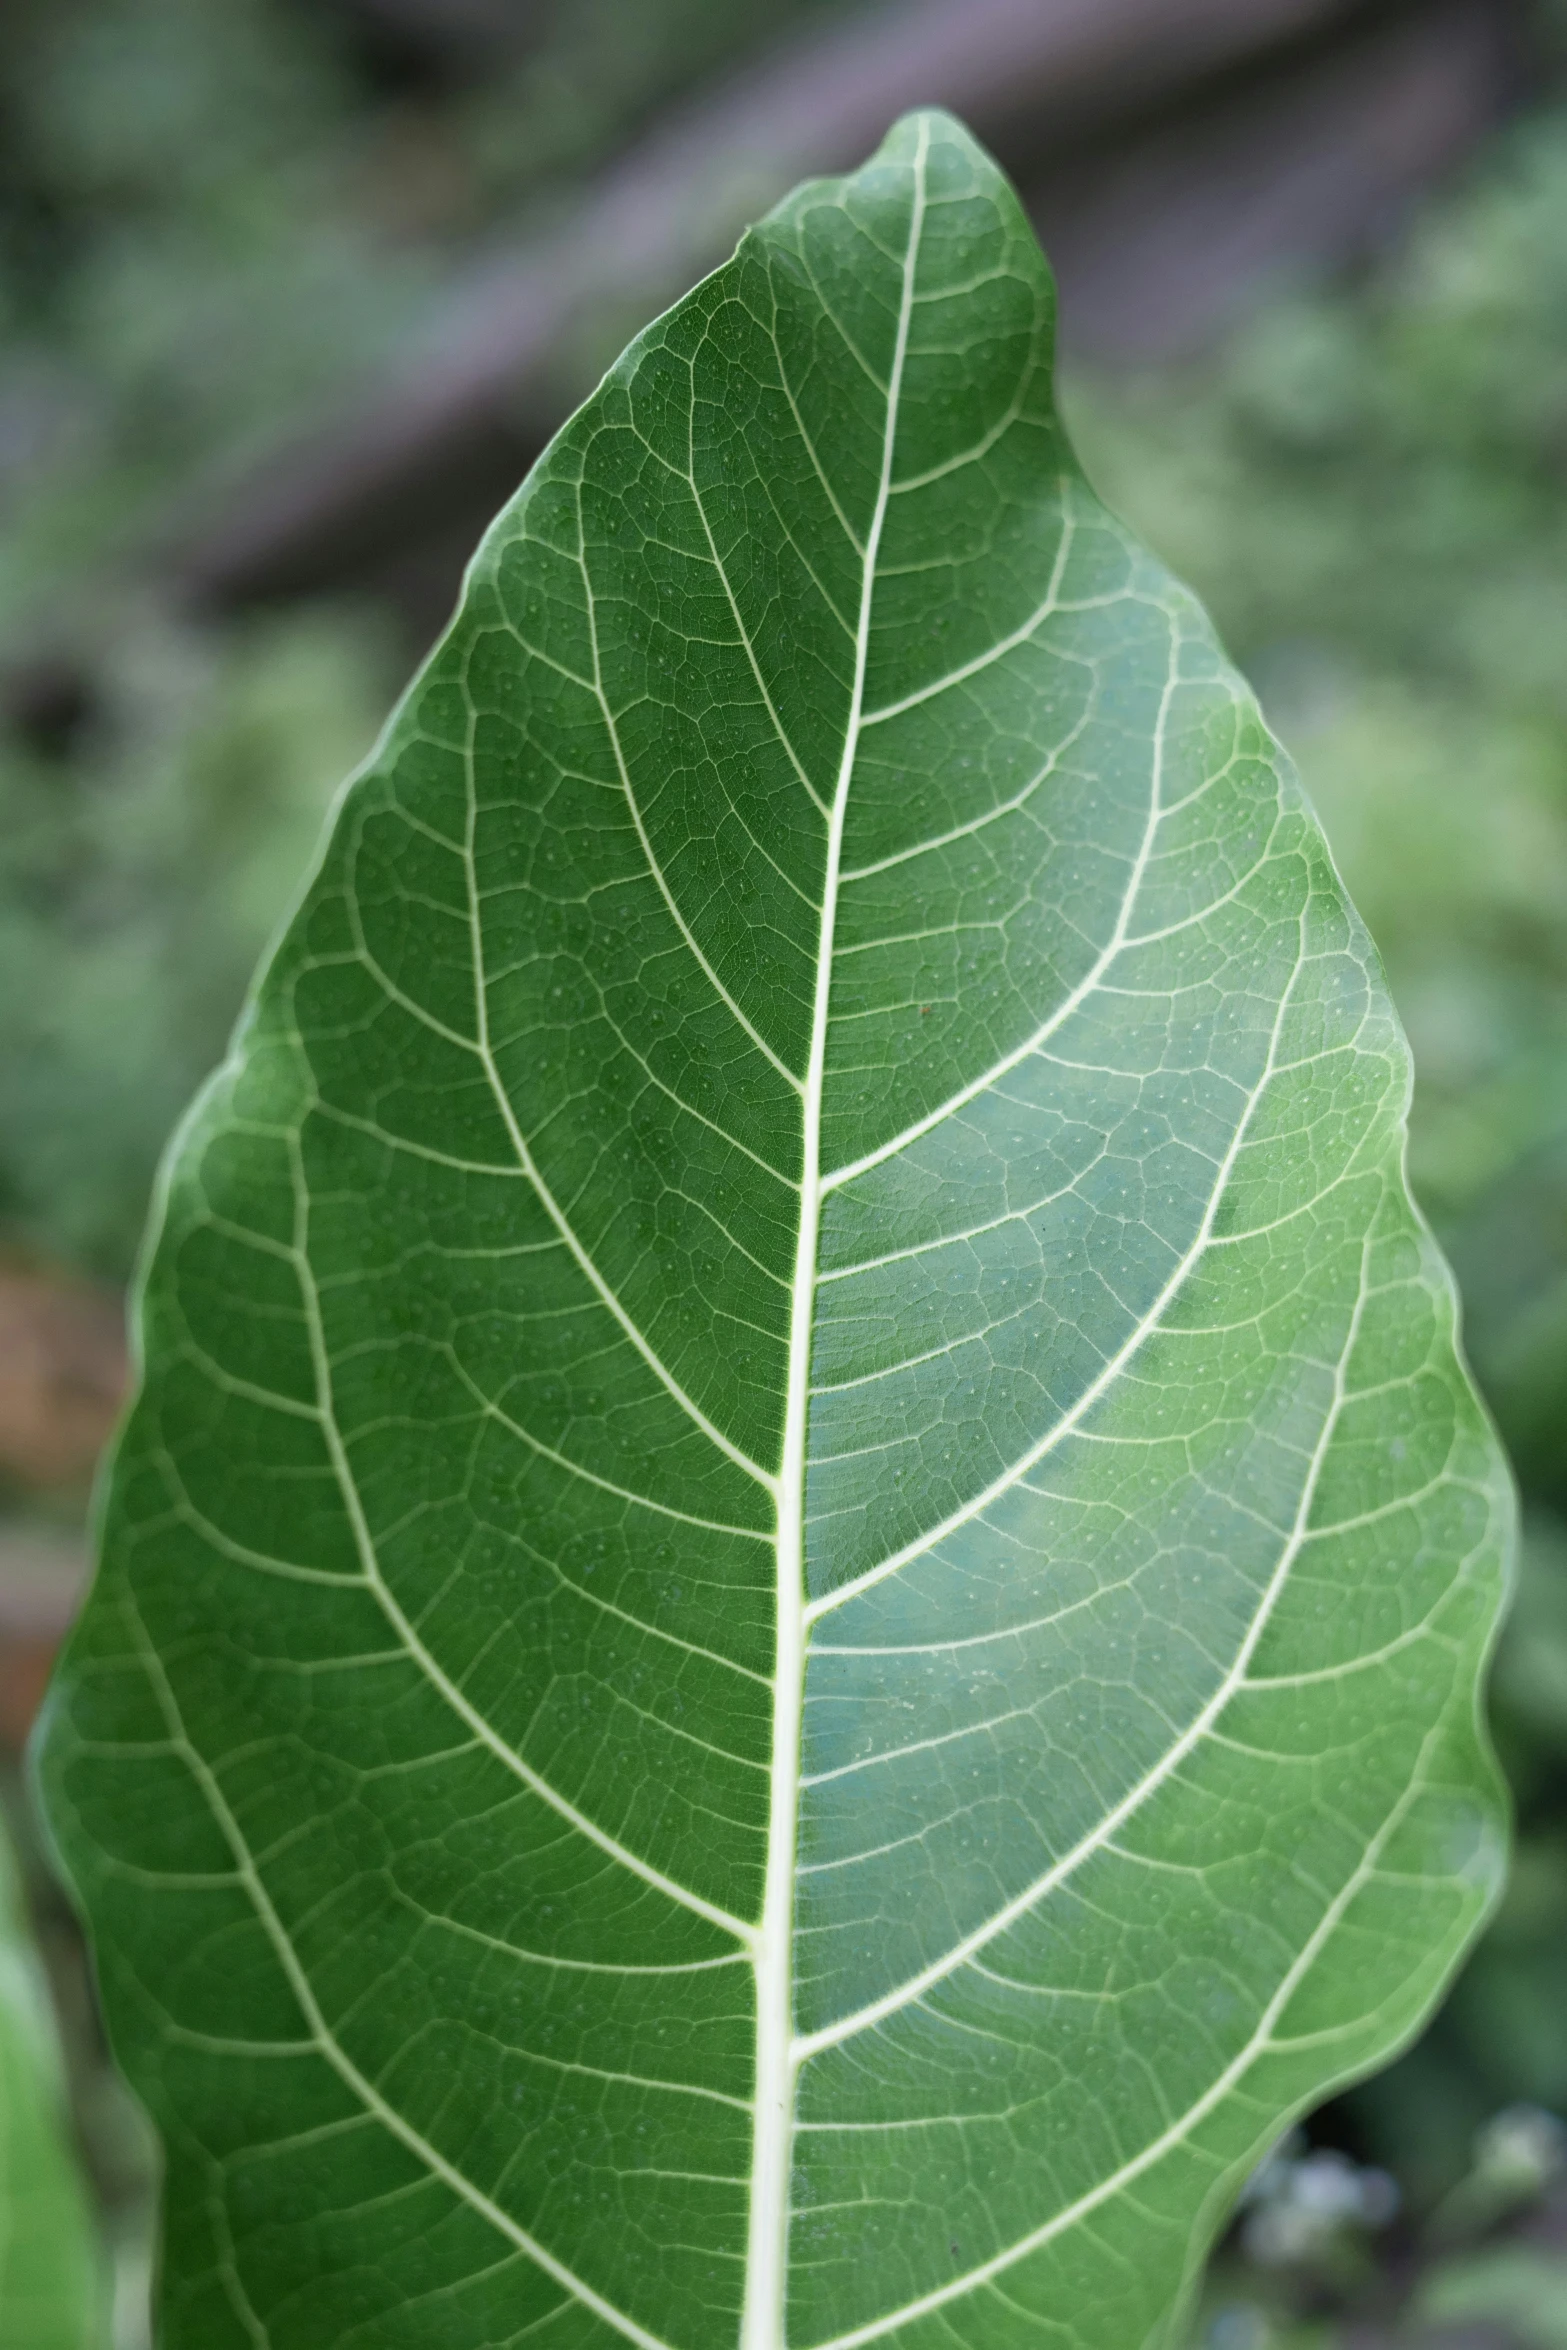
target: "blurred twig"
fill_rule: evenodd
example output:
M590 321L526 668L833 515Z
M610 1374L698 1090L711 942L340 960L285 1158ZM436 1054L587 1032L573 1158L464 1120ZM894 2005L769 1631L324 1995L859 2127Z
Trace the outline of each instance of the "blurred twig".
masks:
M0 1474L29 1489L42 1490L85 1483L118 1412L127 1379L122 1310L118 1299L79 1280L0 1258Z
M1366 251L1398 227L1411 199L1467 152L1493 122L1519 79L1514 24L1489 0L1438 0L1438 4L1369 17L1311 56L1290 55L1179 108L1172 117L1025 186L1062 285L1065 323L1073 346L1099 360L1158 360L1205 344L1270 273Z
M178 586L199 602L220 605L303 591L342 578L462 511L464 538L473 501L491 502L494 482L514 479L624 334L723 256L740 226L802 176L851 165L909 105L940 102L961 113L1025 183L1053 156L1221 72L1368 13L1364 0L895 0L805 37L678 112L589 189L562 223L480 266L431 324L422 349L397 379L336 423L307 434L171 537L170 558ZM1491 5L1477 13L1498 20L1511 12Z

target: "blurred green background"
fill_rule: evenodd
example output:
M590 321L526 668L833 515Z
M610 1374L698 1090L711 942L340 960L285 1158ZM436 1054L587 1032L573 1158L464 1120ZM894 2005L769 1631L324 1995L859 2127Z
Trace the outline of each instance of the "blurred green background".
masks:
M152 2150L102 2051L76 1931L41 1861L21 1791L19 1741L80 1577L86 1482L123 1375L116 1320L163 1138L222 1045L250 970L308 858L324 811L453 595L462 552L552 422L637 322L721 252L793 152L776 121L857 70L873 137L908 95L876 60L929 56L934 98L956 74L1062 259L1066 398L1086 465L1104 493L1204 595L1302 770L1385 962L1417 1056L1411 1174L1462 1280L1470 1356L1517 1463L1528 1523L1521 1590L1494 1676L1495 1733L1517 1797L1518 1851L1506 1903L1438 2019L1390 2072L1334 2101L1262 2174L1216 2263L1193 2339L1213 2350L1369 2350L1382 2343L1567 2350L1567 1695L1567 18L1531 6L1169 5L1166 43L1143 7L1102 0L1095 67L1046 41L1025 88L1002 51L1029 9L909 0L871 13L807 0L9 0L0 23L0 1766L22 1880L0 1882L0 2195L24 2182L52 2218L0 2233L0 2339L7 2350L145 2350ZM574 227L629 155L678 227L643 263L625 242L584 308ZM486 321L524 301L526 270L572 280L560 364L485 349ZM17 2248L49 2224L62 2249L43 2282ZM454 351L491 380L484 400L440 375ZM727 158L721 187L692 168L714 125ZM998 55L952 61L954 22Z

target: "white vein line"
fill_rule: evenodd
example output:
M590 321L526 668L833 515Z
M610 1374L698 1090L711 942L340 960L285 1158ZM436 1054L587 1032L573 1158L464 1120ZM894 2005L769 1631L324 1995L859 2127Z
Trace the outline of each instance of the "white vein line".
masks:
M584 692L592 695L592 680L580 675L536 644L510 619L503 601L498 595L496 599L501 627L514 638L526 658L552 671ZM460 844L442 840L442 844L460 853ZM440 744L441 749L455 746ZM529 534L523 532L524 541Z
M237 2256L227 2212L209 2172L209 2183L203 2200L220 2253L215 2270L228 2303L254 2350L274 2350L271 2334L252 2307L239 2274Z
M1158 929L1129 935L1126 944L1129 951L1136 951L1207 923L1213 916L1242 896L1265 871L1275 856L1274 844L1286 820L1286 812L1281 801L1260 856L1240 873L1232 886L1194 913ZM1217 774L1211 781L1216 782L1221 778Z
M470 895L476 998L481 1032L477 1042L428 1019L410 1000L405 1008L479 1060L518 1161L517 1172L531 1184L563 1243L599 1297L667 1391L716 1447L770 1491L776 1480L720 1430L683 1387L643 1335L581 1243L544 1180L523 1135L489 1047L481 931L469 857ZM332 1117L395 1148L408 1149L439 1164L458 1166L442 1154L405 1143L364 1120L332 1110ZM477 1171L505 1176L509 1170L481 1166ZM470 751L470 814L472 809L471 760Z
M1080 1597L1043 1616L1003 1624L986 1631L938 1641L889 1644L836 1644L813 1639L810 1652L814 1657L835 1656L859 1659L899 1656L947 1656L966 1649L982 1647L1025 1638L1038 1632L1052 1630L1079 1613L1109 1602L1136 1585L1136 1574L1097 1585Z
M1376 1506L1330 1522L1324 1522L1312 1529L1312 1540L1323 1541L1363 1530L1407 1510L1419 1508L1426 1500L1444 1488L1467 1491L1479 1498L1484 1498L1485 1489L1473 1480L1455 1473L1451 1466L1451 1449L1443 1468L1423 1484ZM1413 1383L1401 1380L1383 1385L1399 1385ZM1363 1391L1369 1394L1380 1392L1380 1388Z
M961 280L944 282L940 287L915 296L915 305L948 304L958 298L997 284L1009 284L1031 292L1027 278L1008 262ZM927 353L935 351L948 355L968 356L968 345L927 341L923 347ZM1035 343L1039 337L1036 323Z
M747 2113L752 2111L750 2101L702 2084L662 2079L555 2057L533 2047L518 2044L513 2051L520 2062L539 2066L540 2070L614 2083L667 2095L692 2098Z
M839 523L855 552L863 557L865 550L842 507L821 464L813 439L805 427L788 373L777 332L778 308L777 294L769 271L769 285L773 300L773 313L768 330L778 364L779 380L804 447L820 484Z
M160 1445L154 1455L171 1493L169 1517L192 1533L230 1563L280 1579L330 1588L364 1589L362 1574L313 1567L255 1550L228 1534L197 1507L181 1480L173 1457Z
M1161 1317L1207 1247L1228 1179L1244 1143L1251 1118L1274 1073L1270 1061L1217 1171L1214 1189L1198 1232L1154 1301L1078 1399L1027 1452L987 1486L938 1524L857 1577L808 1605L809 1624L896 1572L980 1514L1023 1479L1079 1423L1156 1328ZM1275 1042L1291 992L1287 988L1281 1002Z
M972 1102L1041 1049L1097 988L1106 970L1128 945L1127 927L1138 896L1162 817L1161 788L1169 706L1178 680L1178 640L1172 632L1170 670L1161 699L1155 733L1148 814L1111 935L1085 975L1036 1030L974 1080L893 1137L823 1179L823 1191L836 1190L899 1153Z
M772 480L758 469L753 476L757 488L766 500L784 543L794 555L814 587L826 612L852 644L854 632L843 616L811 557L779 505ZM807 782L807 789L822 815L828 814L826 806ZM692 472L694 476L694 450Z
M805 238L799 231L806 216L803 206L795 224L796 230L795 256L820 306L823 317L835 332L841 345L879 395L886 399L889 387L883 383L832 307L814 270ZM808 209L824 211L838 209L834 204L824 200Z
M671 1101L682 1114L695 1120L715 1135L726 1147L742 1154L772 1179L791 1192L798 1188L793 1178L782 1173L778 1167L693 1104L661 1076L607 1004L602 989L596 990L601 1016L646 1082ZM755 837L748 825L747 836L784 883L807 904L811 903ZM516 964L492 974L497 980L510 976ZM601 893L598 885L584 893L587 900ZM505 896L507 891L491 891L487 897Z
M774 731L812 805L825 817L828 811L802 763L785 728L767 684L709 524L702 495L695 478L695 446L690 447L690 470L685 477L709 550L711 562L723 588L745 654ZM694 429L694 401L691 421Z
M800 2062L884 2020L919 1998L1018 1921L1110 1841L1116 1833L1173 1774L1209 1733L1248 1679L1250 1665L1307 1536L1309 1519L1322 1471L1346 1398L1346 1369L1357 1340L1367 1296L1365 1268L1369 1239L1362 1249L1361 1282L1334 1374L1333 1394L1304 1478L1294 1520L1235 1657L1203 1707L1155 1764L1067 1854L944 1955L880 1999L796 2043Z
M132 1599L128 1603L137 1628L137 1643L171 1740L195 1779L233 1855L236 1874L249 1897L308 2026L316 2049L369 2113L423 2163L427 2170L541 2268L560 2288L642 2350L669 2350L669 2345L603 2297L552 2254L433 2146L380 2092L337 2041L316 1999L313 1988L266 1888L245 1839L211 1768L189 1737L172 1690Z
M655 1868L588 1817L526 1763L450 1678L421 1639L384 1578L334 1408L331 1369L316 1284L307 1249L307 1196L296 1148L294 1165L297 1265L308 1336L321 1399L323 1435L367 1583L413 1663L480 1742L525 1786L611 1859L672 1900L748 1944L754 1936L751 1926Z
M746 1953L738 1950L708 1959L661 1964L597 1961L535 1951L484 1931L450 1915L437 1915L409 1903L422 1931L434 1934L450 1933L526 1964L564 1973L601 1974L616 1977L660 1977L704 1973L746 1963Z
M874 1370L838 1380L819 1380L812 1391L818 1397L839 1396L887 1380L900 1380L911 1371L934 1361L952 1361L976 1345L989 1345L999 1333L1036 1309L1038 1295L1030 1294L1022 1297L1003 1314L942 1340L911 1357L896 1359ZM909 1440L901 1425L890 1434L869 1444L813 1453L810 1464L815 1467L861 1458L899 1448ZM841 1340L845 1327L853 1333L853 1321L834 1332ZM854 1320L871 1319L869 1309ZM884 1313L875 1316L878 1326L884 1322ZM867 1310L875 1302L866 1300Z
M1058 479L1061 508L1061 538L1052 574L1044 600L1023 624L983 652L937 680L863 717L862 728L870 728L903 714L990 667L1027 640L1057 608L1061 582L1075 525L1069 509L1071 477L1063 473Z
M897 420L926 197L927 123L919 126L901 297L888 385L881 474L864 553L853 687L829 821L810 1048L803 1102L801 1214L797 1241L778 1508L775 1692L768 1853L762 1917L754 1948L756 1987L755 2122L740 2350L775 2350L785 2337L796 2067L793 2043L793 1964L796 1843L807 1638L805 1604L805 1483L821 1198L821 1126L833 968L833 941L847 804L859 747L878 551L888 505Z
M611 1016L606 1006L604 1016L620 1038L626 1052L643 1072L646 1080L676 1106L681 1113L695 1120L715 1135L727 1147L741 1154L786 1190L794 1191L797 1187L794 1179L784 1174L766 1158L688 1101L658 1073ZM771 857L766 861L781 872ZM768 854L757 845L764 857Z
M965 1245L1016 1224L1027 1225L1031 1219L1072 1194L1100 1166L1106 1154L1106 1146L1101 1146L1095 1157L1073 1173L1071 1179L1052 1192L1005 1211L975 1225L955 1229L869 1259L858 1260L833 1267L818 1276L819 1286L828 1286L851 1278L872 1275L894 1265Z
M393 979L367 942L359 909L356 888L343 893L355 942L351 950L339 954L315 956L307 967L318 971L357 964L364 969L385 998L442 1040L470 1054L474 1049L474 1039L451 1026ZM356 862L362 848L362 834L350 853Z
M1197 1232L1156 1298L1077 1400L1032 1447L988 1485L935 1526L848 1582L807 1606L808 1625L902 1568L980 1514L1025 1477L1078 1424L1156 1328L1161 1317L1205 1251L1233 1168L1245 1143L1253 1115L1274 1074L1273 1056L1294 986L1294 975L1283 993L1266 1064L1215 1177L1213 1191Z
M306 1105L309 1112L364 1136L379 1147L394 1153L408 1155L458 1174L470 1174L505 1181L527 1181L526 1170L522 1166L463 1159L400 1135L370 1119L345 1110L318 1094L312 1094Z
M1266 1693L1276 1690L1308 1687L1328 1682L1344 1683L1360 1672L1377 1669L1409 1648L1431 1642L1442 1645L1441 1636L1434 1628L1434 1618L1421 1621L1376 1649L1360 1652L1318 1669L1292 1673L1248 1677L1243 1686L1249 1691Z
M586 593L586 609L594 666L593 692L602 715L624 797L647 868L682 939L722 1003L756 1048L797 1094L802 1082L768 1043L726 987L691 930L655 854L633 788L618 729L604 689L594 593L586 559L586 537L579 560ZM471 776L472 753L470 744L468 763ZM471 836L468 857L471 870Z
M535 1454L575 1478L621 1500L686 1525L743 1540L769 1542L774 1538L764 1530L747 1528L722 1521L709 1520L620 1485L579 1464L533 1435L527 1428L478 1385L454 1351L448 1350L448 1358L459 1380L469 1389L482 1413L504 1427Z
M1259 2058L1273 2051L1273 2029L1364 1886L1378 1874L1377 1862L1413 1805L1425 1791L1424 1767L1443 1725L1438 1725L1423 1742L1410 1785L1366 1848L1363 1857L1332 1901L1262 2012L1250 2038L1204 2092L1155 2139L1093 2187L1040 2226L972 2270L884 2316L820 2343L815 2350L854 2350L924 2316L995 2278L1075 2225L1127 2187L1187 2140L1193 2130L1226 2099Z
M1029 1449L991 1482L922 1535L813 1603L805 1613L811 1623L895 1573L980 1515L1024 1478L1083 1418L1159 1324L1158 1320L1203 1254L1224 1201L1224 1189L1243 1147L1255 1112L1273 1078L1273 1053L1294 985L1294 977L1280 999L1268 1061L1215 1173L1215 1185L1193 1240L1149 1309L1141 1316L1075 1402Z
M517 1160L577 1265L649 1368L686 1414L722 1453L771 1492L776 1490L776 1479L730 1439L695 1401L645 1337L576 1234L536 1164L494 1060L488 1028L488 981L477 885L474 834L477 817L477 797L471 740L466 755L469 833L465 846L477 1032L476 1050Z
M1019 791L973 818L864 865L844 871L840 878L845 885L855 884L979 834L995 823L1026 808L1044 783L1054 775L1066 755L1087 728L1093 713L1093 696L1089 697L1081 716L1051 752L1045 762Z
M922 473L904 478L892 485L891 495L900 496L932 486L935 482L981 461L1020 421L1028 387L1038 367L1038 332L1036 328L1018 386L1001 417L971 446ZM967 289L953 287L943 290L948 299Z
M176 1362L184 1361L196 1367L209 1385L225 1396L252 1403L264 1410L273 1410L284 1416L314 1421L319 1417L318 1407L230 1371L212 1356L192 1333L188 1321L182 1317L183 1337L172 1344L170 1352Z
M158 2002L155 1993L148 1991L149 2002L158 2004L161 2018L160 2029L167 2040L217 2055L262 2060L318 2053L316 2040L309 2036L299 2039L250 2040L227 2035L209 2033L183 2024ZM231 1884L235 1881L230 1876L225 1881Z
M573 1580L548 1555L523 1542L523 1548L554 1576L558 1589L588 1608L640 1635L642 1639L700 1659L721 1670L771 1691L771 1678L729 1656L645 1620ZM766 1767L753 1758L714 1745L640 1707L632 1707L664 1735L688 1739L725 1760L753 1770ZM632 1701L618 1690L617 1701L630 1705Z
M997 1714L962 1722L951 1729L889 1749L877 1749L842 1764L802 1777L801 1788L813 1788L951 1746L968 1739L989 1737L1015 1720L1035 1718L1033 1706L1019 1704ZM836 1693L825 1702L835 1705L843 1703Z

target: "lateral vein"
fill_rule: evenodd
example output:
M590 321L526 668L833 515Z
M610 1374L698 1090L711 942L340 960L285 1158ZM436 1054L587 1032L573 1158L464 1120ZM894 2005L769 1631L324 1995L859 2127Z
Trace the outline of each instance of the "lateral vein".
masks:
M802 1082L760 1033L718 975L687 922L652 847L630 777L618 729L603 685L597 622L592 585L584 553L581 560L594 665L593 691L604 722L624 798L649 872L686 947L726 1009L761 1054L797 1094Z
M519 1164L576 1263L649 1368L693 1422L725 1456L770 1491L776 1490L776 1479L722 1431L681 1384L639 1328L579 1238L536 1163L494 1060L489 1036L486 963L478 903L473 828L478 813L471 741L466 756L469 834L463 855L467 877L477 1032L476 1048L487 1082Z
M1274 2027L1364 1885L1378 1874L1378 1861L1424 1788L1426 1758L1440 1737L1440 1725L1424 1741L1410 1784L1333 1900L1267 2003L1251 2036L1200 2098L1143 2149L1040 2226L981 2265L884 2316L815 2345L815 2350L854 2350L903 2327L987 2283L1079 2222L1181 2145L1244 2077L1255 2061L1271 2047Z
M1104 973L1127 946L1129 924L1164 811L1161 804L1162 766L1168 707L1175 680L1175 645L1172 641L1171 668L1161 703L1152 764L1149 807L1143 834L1133 862L1112 933L1086 974L1037 1029L975 1079L896 1135L822 1179L824 1191L836 1190L896 1155L972 1102L1033 1055L1058 1031L1101 982Z
M1334 1373L1333 1395L1303 1480L1295 1517L1236 1655L1204 1705L1181 1734L1117 1804L1056 1863L950 1950L894 1990L838 2022L796 2042L798 2062L850 2038L919 1999L1015 1923L1087 1862L1178 1768L1212 1730L1237 1693L1246 1686L1250 1665L1308 1534L1310 1515L1323 1468L1346 1398L1346 1370L1357 1340L1367 1294L1363 1247L1361 1281Z
M670 2345L604 2298L534 2238L423 2136L379 2091L348 2055L329 2026L303 1966L262 1879L248 1845L209 1765L188 1735L179 1706L132 1598L125 1601L135 1622L144 1666L173 1744L194 1777L232 1854L236 1873L271 1944L306 2021L315 2048L367 2110L453 2192L537 2264L561 2288L642 2350L670 2350Z
M296 1236L297 1261L309 1343L320 1395L324 1438L366 1580L411 1661L486 1748L525 1786L607 1855L672 1900L747 1943L753 1938L751 1926L649 1864L592 1820L528 1765L448 1676L422 1640L385 1580L334 1408L330 1364L314 1276L301 1230ZM304 1222L306 1194L295 1156L296 1215Z

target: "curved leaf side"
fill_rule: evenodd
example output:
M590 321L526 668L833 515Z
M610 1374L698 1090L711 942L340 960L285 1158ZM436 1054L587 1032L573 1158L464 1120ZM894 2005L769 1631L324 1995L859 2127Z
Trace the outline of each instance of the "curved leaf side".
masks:
M0 1823L0 2340L8 2350L99 2350L104 2340L105 2291L86 2201L66 2140L64 2091L55 2021L42 1969L28 1935L9 1833Z
M1411 2032L1483 1915L1500 1867L1500 1801L1475 1710L1509 1529L1506 1473L1455 1354L1452 1293L1401 1179L1408 1062L1377 966L1291 773L1197 606L1093 499L1054 417L1049 274L1011 193L958 125L909 119L861 173L800 190L625 355L487 537L453 626L358 781L223 1070L177 1143L141 1306L146 1373L108 1492L103 1573L57 1684L44 1758L50 1815L94 1927L115 2044L169 2142L163 2320L168 2350L928 2345L1114 2350L1161 2341L1228 2192L1284 2118Z

